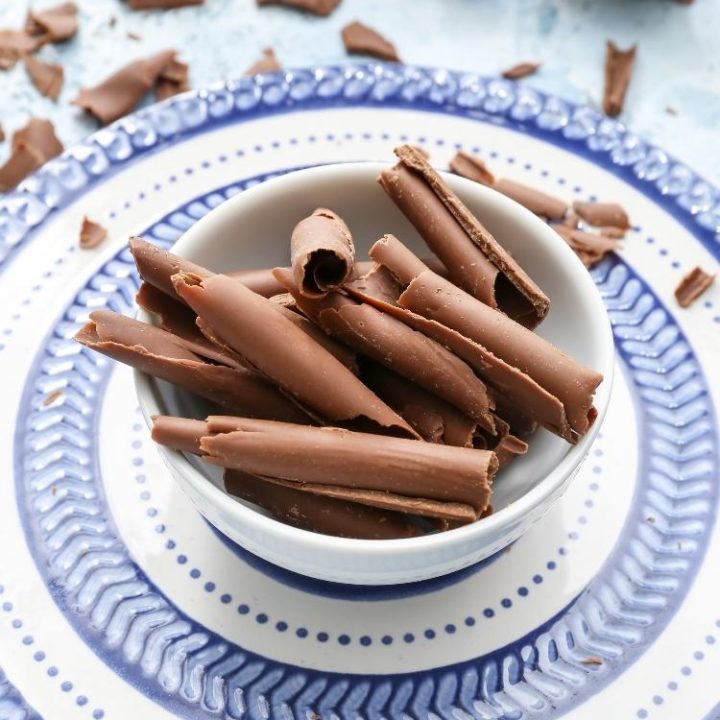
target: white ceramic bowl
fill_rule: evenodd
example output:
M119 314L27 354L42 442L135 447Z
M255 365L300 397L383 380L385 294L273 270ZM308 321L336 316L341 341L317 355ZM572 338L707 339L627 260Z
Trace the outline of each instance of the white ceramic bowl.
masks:
M325 536L287 526L234 499L223 491L219 474L194 457L164 448L159 449L176 480L208 521L246 549L277 565L314 578L346 583L376 585L418 581L458 570L494 554L526 532L561 496L587 454L607 409L613 372L613 343L607 314L589 274L562 239L526 209L497 192L457 176L446 175L446 181L538 283L551 299L551 310L537 331L562 349L605 376L594 400L600 416L588 434L575 447L541 429L532 439L528 455L516 460L496 478L493 497L494 514L476 523L444 533L417 538L381 541L345 539ZM268 181L230 199L203 218L178 241L172 251L215 271L288 265L289 239L294 225L319 205L338 211L351 228L360 258L365 256L372 243L385 233L393 233L421 256L429 252L416 232L375 181L383 165L375 163L350 163L303 170ZM193 414L202 418L204 411L188 394L136 372L136 383L140 405L147 420L154 414Z

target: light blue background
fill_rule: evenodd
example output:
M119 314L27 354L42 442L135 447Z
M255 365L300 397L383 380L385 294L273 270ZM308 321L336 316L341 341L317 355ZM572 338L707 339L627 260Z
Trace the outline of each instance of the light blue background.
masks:
M130 12L123 0L76 0L81 10L80 32L69 44L44 47L39 58L64 64L67 79L58 104L41 97L30 84L21 63L9 72L0 72L0 120L8 135L32 114L52 119L65 146L73 144L97 126L70 102L81 85L93 85L126 62L167 47L182 49L182 58L190 63L192 87L239 75L258 57L262 48L271 44L285 67L348 61L339 35L342 25L359 18L389 36L405 62L493 74L520 60L538 60L544 63L540 73L524 82L574 101L598 106L602 92L605 38L612 37L622 47L637 42L640 48L623 120L638 133L667 150L713 181L720 184L720 0L697 0L690 8L667 0L344 0L331 18L317 18L279 7L256 8L255 0L206 0L205 6L166 11ZM20 27L28 5L21 0L0 0L0 27ZM36 0L34 7L52 6L60 0ZM0 158L6 158L8 142L0 146ZM128 39L127 32L139 33L141 41ZM676 117L665 112L667 106L677 109ZM109 27L109 17L117 16L115 27Z

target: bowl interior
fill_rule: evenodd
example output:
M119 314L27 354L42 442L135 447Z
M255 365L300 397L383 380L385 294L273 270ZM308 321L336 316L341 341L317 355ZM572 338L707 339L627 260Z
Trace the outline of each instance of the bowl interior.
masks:
M345 219L353 235L359 259L366 258L369 247L385 233L393 233L421 257L430 254L420 236L380 188L376 178L383 165L376 163L351 163L302 170L270 181L232 198L202 219L176 243L173 252L218 272L289 264L289 238L296 223L319 206L329 207ZM612 343L605 311L588 273L564 242L539 219L506 197L461 177L446 175L447 182L504 247L508 249L551 299L551 310L537 332L574 357L606 375L595 399L601 418L607 404L612 368ZM529 452L501 472L494 486L493 505L497 511L520 499L539 484L569 453L577 454L578 463L585 452L541 429L531 441ZM152 380L149 387L163 413L200 417L207 415L204 404L174 386ZM221 476L193 457L190 462L217 485Z

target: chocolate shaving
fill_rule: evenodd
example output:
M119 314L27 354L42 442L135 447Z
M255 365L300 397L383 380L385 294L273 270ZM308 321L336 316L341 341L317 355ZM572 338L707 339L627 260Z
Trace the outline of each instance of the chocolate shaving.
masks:
M84 216L79 237L79 245L81 249L91 249L97 247L107 237L107 230L101 225L91 220L86 216Z
M549 300L541 290L449 188L421 154L407 145L394 150L401 162L393 168L380 174L380 184L413 224L426 242L447 268L451 279L483 302L506 313L529 327L537 326L549 309Z
M522 62L507 69L502 72L502 77L513 80L517 80L536 73L540 66L540 63Z
M276 384L286 393L327 421L357 427L367 428L417 437L415 431L359 381L352 372L281 313L273 303L247 289L244 285L226 276L216 275L204 278L186 272L173 277L176 291L221 340L244 358L250 366Z
M585 665L592 666L599 666L603 664L602 658L592 656L594 657L589 657L581 659L580 662Z
M276 275L293 296L300 309L330 335L438 396L471 417L493 433L495 429L490 412L493 406L485 385L473 372L469 366L438 343L409 327L401 321L365 303L359 303L339 293L330 293L324 298L315 300L302 295L298 286L289 275L278 270Z
M367 55L383 60L399 62L400 60L394 45L379 33L370 27L356 20L343 27L341 32L343 42L348 53Z
M563 200L547 194L532 187L506 178L501 178L493 185L494 189L519 203L532 212L544 218L552 220L561 220L567 211L569 205Z
M139 41L142 39L140 35L139 34L132 31L128 31L126 34L126 37L131 40L135 41Z
M203 420L199 420L172 416L153 416L151 434L153 440L159 444L179 451L198 455L202 455L200 444L202 437L209 434L207 423Z
M631 227L628 215L622 206L616 203L606 203L575 201L573 204L573 209L580 218L589 224L595 226L611 226L625 231Z
M274 48L268 47L263 49L261 57L245 70L244 75L249 76L257 74L266 73L278 72L282 70L282 66L277 59L273 49Z
M309 298L317 298L342 285L348 278L353 270L355 251L352 236L346 224L340 217L330 210L319 208L296 225L292 233L290 249L293 274L300 294Z
M173 96L190 90L189 79L189 66L185 63L173 59L162 71L157 80L154 91L156 101L161 101Z
M55 401L59 399L64 395L61 389L56 389L51 392L43 399L42 404L45 407L52 405Z
M171 9L189 6L203 5L205 0L129 0L128 4L130 9L135 10L158 9Z
M684 276L676 288L674 294L679 305L684 308L688 307L710 287L714 283L715 276L707 273L699 267L696 267Z
M271 419L281 419L293 422L311 422L306 414L268 382L248 370L231 368L210 364L187 348L182 341L161 329L109 311L102 310L91 313L89 322L76 334L75 339L84 345L148 374L179 386L234 412Z
M0 29L0 70L8 70L14 67L17 62L24 56L35 51L41 45L37 39L30 36L25 32L12 29Z
M30 55L25 57L25 68L31 81L36 88L43 96L49 97L56 102L63 86L64 76L64 72L62 66L55 64L43 62Z
M581 260L586 267L592 268L604 258L609 252L617 252L620 247L618 240L601 234L595 234L557 224L553 229L562 237Z
M609 40L606 43L605 79L603 103L603 108L606 114L611 117L617 117L622 111L625 97L631 76L635 59L637 46L633 46L625 51L620 51L613 42Z
M163 76L166 71L177 71L176 53L172 50L166 50L148 58L135 61L117 71L93 88L83 88L72 102L96 117L101 123L106 124L119 118L131 111L144 96L148 92L159 82L164 83Z
M342 500L310 494L294 487L289 483L283 485L265 480L246 473L228 470L225 474L225 487L227 492L266 510L279 521L306 530L339 537L376 540L414 537L422 534L422 530L407 515Z
M256 0L258 6L279 5L297 9L321 16L328 16L336 9L341 0Z
M45 162L62 152L63 146L55 135L52 123L43 119L31 118L27 124L13 134L10 157L0 169L0 191L7 191L13 188L26 177Z
M26 26L26 31L30 36L40 37L39 43L44 44L50 42L56 42L65 41L71 38L76 34L78 26L77 15L78 8L74 2L66 2L44 10L30 10L27 15Z
M494 175L489 171L484 161L478 157L465 152L458 151L449 164L449 168L453 173L482 184L490 186L494 185L496 180Z

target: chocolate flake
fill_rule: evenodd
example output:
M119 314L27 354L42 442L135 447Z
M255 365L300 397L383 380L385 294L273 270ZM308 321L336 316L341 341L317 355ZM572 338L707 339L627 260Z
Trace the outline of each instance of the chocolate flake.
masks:
M368 55L382 60L399 62L400 59L393 44L375 30L359 21L355 21L343 27L342 32L343 42L348 53L355 54Z
M674 294L679 305L684 308L688 307L710 287L714 283L715 276L707 273L699 267L695 267L686 275L682 279L676 288Z
M256 0L258 6L279 5L293 8L321 16L328 16L336 9L341 0Z
M162 71L157 80L154 91L156 100L161 101L190 89L189 80L189 67L186 63L173 59Z
M244 75L249 76L257 74L266 73L278 72L282 70L282 67L275 54L272 47L263 48L261 57L245 70Z
M615 252L621 247L617 239L601 234L594 234L559 224L553 226L556 231L567 243L578 256L586 267L591 268L598 263L610 252Z
M174 72L172 77L177 78L178 66L175 50L166 50L145 59L137 60L123 67L92 88L83 88L72 102L93 115L103 124L111 122L130 112L137 104L159 81L163 82L164 72ZM177 85L177 80L170 80Z
M131 40L135 41L139 41L142 39L140 35L139 34L132 31L128 31L126 34L126 37Z
M502 77L513 80L517 80L536 73L540 66L540 63L526 62L522 62L507 69L502 72Z
M77 31L78 25L77 15L78 9L74 2L66 2L44 10L29 10L26 22L26 30L29 35L39 37L41 43L66 41L74 36Z
M608 40L606 44L605 79L605 84L603 102L603 108L606 114L611 117L617 117L622 111L626 93L631 77L636 54L637 46L635 45L625 51L620 51L612 41Z
M601 658L593 656L581 659L580 662L585 665L592 666L599 666L603 664L603 662Z
M13 134L10 157L0 169L0 191L6 191L11 189L46 161L58 155L64 148L56 136L51 122L43 119L31 118L26 126L18 130Z
M25 68L30 79L35 87L43 96L48 97L57 102L63 85L64 77L63 67L57 64L43 62L31 55L25 56Z
M130 9L135 10L158 9L171 9L204 4L204 0L129 0L128 4Z
M626 212L622 206L616 203L574 201L573 205L573 209L580 218L589 224L594 226L613 227L626 230L631 227L629 218Z
M449 164L449 168L453 173L482 184L490 186L494 185L496 180L494 175L489 171L484 161L478 157L462 151L458 151Z
M40 44L37 39L32 37L25 32L12 29L0 29L0 70L8 70L15 66L15 65L20 58L36 50Z
M91 249L100 245L107 235L107 230L101 225L91 220L86 216L84 216L79 237L79 245L81 249Z
M42 404L45 407L52 405L55 401L59 399L63 396L63 392L59 389L55 389L44 397Z

